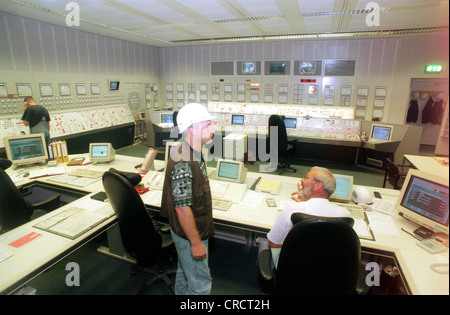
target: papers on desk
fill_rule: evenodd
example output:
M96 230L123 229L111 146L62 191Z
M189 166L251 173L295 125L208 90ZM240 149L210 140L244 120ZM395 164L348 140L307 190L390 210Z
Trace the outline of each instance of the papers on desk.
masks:
M273 194L275 195L278 194L280 187L281 183L279 182L274 182L264 178L260 180L260 181L257 185L255 189L255 190L259 192L263 192Z
M366 207L369 209L393 216L396 215L397 211L395 208L395 203L391 201L383 199L377 198L373 198L373 204Z
M46 176L50 176L64 174L66 173L65 167L47 167L49 168L38 169L40 170L35 170L30 172L29 177L31 179Z
M77 207L71 207L62 211L57 214L39 222L32 226L39 229L53 233L70 239L74 239L111 217L114 213L110 205L106 203L88 198L76 203Z
M101 178L97 178L81 177L68 174L62 174L64 175L55 176L48 180L50 181L57 182L57 183L71 185L81 187L85 187L92 184L97 181L101 180Z

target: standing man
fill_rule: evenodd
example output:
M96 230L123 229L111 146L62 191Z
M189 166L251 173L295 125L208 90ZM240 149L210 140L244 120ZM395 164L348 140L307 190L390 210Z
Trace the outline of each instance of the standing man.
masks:
M23 120L25 126L29 126L31 134L38 133L44 133L45 137L47 148L50 143L50 117L48 112L45 107L36 104L32 96L27 96L24 100L24 112L21 120Z
M173 149L168 160L166 168L161 208L161 216L168 217L171 227L171 232L178 255L178 266L175 287L176 294L210 294L212 281L208 264L208 239L214 236L214 228L212 218L212 201L206 165L201 152L204 145L212 141L214 130L211 124L212 117L204 106L200 104L191 103L183 107L178 113L177 120L179 131L182 135L179 145Z
M345 208L334 204L329 201L329 197L333 194L336 188L336 182L334 177L328 169L316 166L311 169L301 181L302 187L298 184L299 191L292 193L299 196L291 198L299 202L298 203L290 205L285 208L267 236L269 245L271 249L274 266L277 266L278 258L285 238L291 229L293 225L291 221L291 215L298 212L316 216L327 217L351 217L350 212Z

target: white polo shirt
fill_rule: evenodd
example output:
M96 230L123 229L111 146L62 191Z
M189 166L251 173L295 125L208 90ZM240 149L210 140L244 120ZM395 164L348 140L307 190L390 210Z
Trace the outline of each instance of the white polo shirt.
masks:
M332 203L328 199L320 198L313 198L306 201L290 204L283 210L278 219L268 234L267 237L272 243L282 245L286 237L293 225L291 221L291 215L298 212L316 216L327 217L351 217L350 212L345 208Z

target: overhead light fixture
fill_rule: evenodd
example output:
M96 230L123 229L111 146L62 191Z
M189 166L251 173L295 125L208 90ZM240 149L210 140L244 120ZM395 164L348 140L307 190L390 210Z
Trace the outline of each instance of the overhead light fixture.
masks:
M391 36L418 35L428 33L448 31L448 27L433 27L431 28L403 29L397 30L383 30L369 31L347 32L325 33L303 34L294 34L274 35L260 36L238 37L217 38L207 39L200 39L186 40L172 41L173 44L204 44L219 43L234 42L249 41L247 42L256 41L292 40L308 40L332 38L348 38L364 37L366 38Z

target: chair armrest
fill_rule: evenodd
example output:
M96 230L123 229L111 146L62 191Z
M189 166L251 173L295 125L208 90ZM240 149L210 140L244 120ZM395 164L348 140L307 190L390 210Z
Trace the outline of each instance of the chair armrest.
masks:
M60 196L62 195L58 194L56 194L37 202L34 203L30 206L34 209L44 208L52 203L56 203L57 201L59 204Z
M258 266L259 273L264 280L271 281L273 278L272 260L271 253L270 249L264 249L259 253L257 262Z
M170 233L170 225L166 224L166 225L159 226L161 227L159 229L161 233L168 234Z

